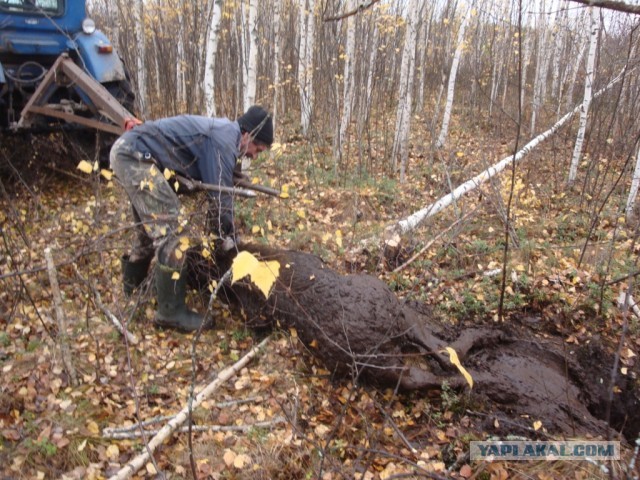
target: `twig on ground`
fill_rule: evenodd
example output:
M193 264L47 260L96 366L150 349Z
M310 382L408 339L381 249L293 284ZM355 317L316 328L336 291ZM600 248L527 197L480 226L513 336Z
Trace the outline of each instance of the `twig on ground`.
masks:
M154 450L160 445L177 429L187 420L188 414L189 406L186 406L149 441L148 448L134 458L117 472L110 480L123 480L131 478L147 461ZM209 384L196 396L191 407L195 408L212 394L223 384L228 380L233 377L253 359L269 342L271 337L269 336L264 339L260 344L254 347L238 361L236 363L220 372L215 380Z
M168 415L166 416L158 416L142 422L122 427L105 428L103 431L103 436L108 437L114 434L126 433L129 432L160 423L166 422L173 419L177 415ZM255 396L246 398L227 401L217 403L212 407L219 408L226 408L228 407L246 403L260 402L264 400L264 398L260 396Z
M95 286L91 281L84 278L80 273L76 263L72 264L77 277L90 288L93 294L95 304L112 323L115 327L122 335L127 337L128 342L134 345L137 345L139 341L136 336L129 332L124 324L106 307L102 301L101 295Z
M254 428L270 428L281 424L288 423L284 417L279 416L269 421L259 422L253 424L243 425L192 425L191 430L195 432L246 432ZM142 435L140 431L132 429L125 431L116 431L116 429L104 429L101 437L108 439L131 439L138 438ZM181 433L189 433L189 427L183 426L174 431ZM161 430L146 431L146 435L157 435Z
M450 225L444 230L442 231L431 240L416 253L403 264L394 269L393 272L394 273L398 272L404 269L414 261L428 250L436 242L457 225L466 220L473 214L475 213L475 209L470 212Z
M57 277L57 275L50 247L46 247L44 251L49 279L52 290L56 318L58 325L58 341L62 359L65 368L70 378L70 382L73 386L78 385L77 375L72 362L68 342L66 318L62 304L62 299Z

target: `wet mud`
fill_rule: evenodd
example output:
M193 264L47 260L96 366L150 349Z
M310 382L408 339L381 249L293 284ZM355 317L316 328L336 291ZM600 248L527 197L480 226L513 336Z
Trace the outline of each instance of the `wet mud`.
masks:
M454 389L468 391L466 381L442 352L444 346L452 346L475 381L471 395L487 420L487 431L504 428L510 433L531 433L533 422L540 421L546 432L554 435L603 437L620 433L633 441L640 430L640 398L636 371L616 378L616 394L609 410L609 396L613 359L602 346L593 344L570 348L559 338L539 338L525 327L513 324L508 327L494 325L453 330L444 326L424 306L400 301L382 281L370 275L341 275L329 268L317 257L302 252L278 250L256 245L242 246L264 260L278 260L281 266L279 277L267 300L248 280L225 286L220 296L243 317L248 327L259 330L295 328L298 336L310 353L317 357L332 373L381 386L413 391L440 389L445 381ZM188 255L194 284L207 285L211 278L219 278L230 266L235 253L217 253L215 262L203 259L194 251ZM611 432L606 421L608 416L611 420Z

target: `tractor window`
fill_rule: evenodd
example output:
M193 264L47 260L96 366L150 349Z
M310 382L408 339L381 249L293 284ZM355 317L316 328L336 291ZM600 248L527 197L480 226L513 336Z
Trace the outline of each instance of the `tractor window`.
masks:
M10 12L36 14L38 13L45 14L58 14L64 12L64 0L0 0L0 10Z

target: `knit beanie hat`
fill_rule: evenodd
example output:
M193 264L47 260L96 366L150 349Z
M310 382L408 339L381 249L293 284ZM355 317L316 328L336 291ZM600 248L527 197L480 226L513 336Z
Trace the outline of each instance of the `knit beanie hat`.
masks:
M269 146L273 143L273 125L271 115L262 107L256 105L252 106L240 117L237 120L242 132L247 132L253 135L255 139Z

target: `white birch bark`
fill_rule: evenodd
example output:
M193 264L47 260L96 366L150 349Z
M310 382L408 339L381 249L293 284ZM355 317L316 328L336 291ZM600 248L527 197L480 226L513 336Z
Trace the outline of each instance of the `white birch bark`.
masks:
M183 111L186 105L186 93L185 70L185 66L184 62L186 57L185 52L184 40L185 36L184 15L178 10L178 28L177 35L174 37L177 44L177 57L178 61L176 65L176 97L179 111Z
M279 131L276 127L277 123L280 105L282 89L280 74L280 67L282 59L281 38L281 20L282 0L275 0L274 5L274 14L273 18L274 26L274 52L275 56L274 73L274 82L273 86L274 90L274 96L272 112L272 120L275 132Z
M577 75L580 69L580 65L581 65L584 58L584 55L587 49L587 44L586 41L580 50L573 68L571 74L571 78L568 82L568 89L566 93L565 102L565 110L568 109L573 102L573 96L574 88L576 81Z
M315 0L300 0L300 29L299 61L298 66L298 80L301 108L301 123L303 136L307 136L310 124L313 106L313 53L315 38Z
M204 90L206 111L206 115L210 117L216 116L215 93L216 82L215 79L215 69L219 36L220 30L220 26L222 15L222 0L214 0L210 25L209 25L206 45L204 83Z
M551 39L551 25L553 25L554 19L553 14L547 23L544 11L544 2L542 2L543 14L541 23L538 29L543 32L542 37L539 42L536 63L536 69L534 77L534 89L531 120L530 130L531 134L535 133L537 118L540 109L544 103L547 95L547 78L549 67L550 54L549 54Z
M249 10L248 21L246 25L248 35L243 35L243 40L248 43L245 45L243 85L243 103L245 112L251 105L255 104L256 92L257 60L257 39L258 35L257 26L257 7L258 0L249 0Z
M464 46L464 36L467 24L469 20L471 12L471 8L468 8L463 19L458 32L456 48L449 76L447 92L447 96L443 118L443 122L436 144L436 148L441 148L445 145L449 126L455 90L455 84L458 67Z
M337 137L334 146L334 159L336 163L342 158L342 145L346 142L347 136L347 131L351 120L351 116L354 99L354 82L353 67L355 59L355 16L349 16L346 20L347 37L344 56L343 83L343 105L341 118ZM346 6L348 12L355 8L355 0L348 0Z
M568 182L571 184L575 181L577 174L578 166L580 162L586 129L589 108L592 101L592 92L595 73L595 62L596 56L598 35L600 26L598 16L596 9L590 7L591 23L590 33L589 52L587 58L584 95L580 111L580 118L578 132L570 167Z
M440 212L464 195L472 191L480 185L501 172L512 163L518 162L543 142L552 136L572 118L583 107L579 104L550 128L530 141L514 155L509 156L457 187L452 192L426 207L401 220L385 229L385 239L394 239L416 228L426 220ZM620 73L606 86L596 93L593 98L599 97L620 81L627 67L624 67Z
M406 17L406 28L401 66L398 103L396 114L396 125L392 157L394 170L397 170L397 158L400 157L400 182L404 183L408 157L412 107L412 95L414 83L416 45L419 22L419 0L410 0Z
M424 110L425 100L425 88L427 67L428 69L432 67L427 65L427 47L431 30L435 8L432 7L430 17L428 23L425 18L421 23L420 34L420 40L418 46L418 57L420 60L420 67L418 85L418 96L416 106L416 110L420 112Z
M633 216L635 202L640 185L640 145L639 145L636 157L635 167L630 190L626 205L625 213L628 220Z
M135 35L138 48L136 59L136 78L138 90L138 94L136 98L138 103L138 109L141 116L145 119L146 113L147 93L146 86L147 80L145 58L146 54L145 41L144 0L137 0L134 7L135 25Z

